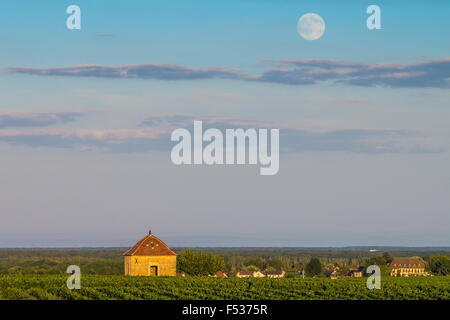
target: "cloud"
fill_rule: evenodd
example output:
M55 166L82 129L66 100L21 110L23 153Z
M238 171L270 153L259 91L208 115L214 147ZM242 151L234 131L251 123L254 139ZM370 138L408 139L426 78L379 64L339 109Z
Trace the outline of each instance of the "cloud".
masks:
M423 136L419 133L405 130L395 130L385 129L383 130L359 129L332 130L324 132L312 132L303 130L289 129L284 130L280 130L280 147L285 152L302 152L309 151L313 152L324 151L342 151L371 154L390 153L436 153L448 151L448 143L438 143L430 137Z
M278 72L279 78L271 79L275 82L279 82L286 83L284 73L289 74L289 78L293 80L289 84L298 84L298 82L309 81L316 83L320 81L331 80L337 83L343 83L351 85L366 86L408 87L412 88L421 87L450 88L450 56L446 58L416 62L408 65L388 63L369 64L367 63L356 63L344 61L325 59L280 60L279 64L294 69L283 69L283 72Z
M197 116L186 114L176 114L174 115L150 116L142 121L140 125L142 127L165 127L171 130L181 127L186 128L191 128L194 120L201 120L206 128L211 127L224 130L228 128L262 128L275 127L276 123L271 121L240 118L221 117L213 116Z
M87 65L78 65L62 67L38 68L14 67L6 69L5 73L16 74L23 74L47 76L90 77L113 78L171 80L227 79L256 82L264 82L291 85L309 85L327 81L349 85L366 86L385 86L395 88L423 88L430 87L446 89L450 88L450 57L440 59L419 61L411 64L379 63L374 64L328 59L309 59L272 61L277 67L264 70L259 74L254 75L246 74L235 69L213 68L198 68L169 64L142 64L117 66Z
M66 123L75 121L83 113L0 113L0 129L12 127L43 127L52 125L60 123Z
M11 145L23 145L31 147L44 147L85 150L98 150L116 152L145 152L151 150L166 150L168 142L170 142L169 136L167 130L163 130L150 128L144 128L140 129L126 129L104 130L76 129L78 130L50 129L44 129L24 130L14 129L0 130L0 142L5 142Z
M283 153L334 151L341 151L373 154L378 153L429 153L442 152L448 150L448 143L434 140L419 133L405 130L379 129L344 129L320 131L313 131L280 124L273 121L227 117L183 115L174 114L172 115L152 116L145 119L140 123L139 128L123 130L79 130L68 132L57 130L41 130L29 135L29 133L4 135L0 132L0 140L11 139L17 143L37 146L41 143L47 147L53 142L59 147L98 148L115 152L143 152L151 150L169 151L174 144L170 141L170 133L177 128L185 128L192 131L194 120L203 120L203 130L210 128L216 128L224 132L226 129L249 128L280 128L280 148Z
M149 117L143 121L141 122L140 126L144 126L144 127L148 126L153 127L167 126L176 127L182 127L187 125L188 123L194 121L193 116L189 115L167 115L163 116L155 116Z
M341 151L373 154L378 153L431 153L448 151L448 141L438 141L415 132L403 130L344 129L321 131L313 131L284 125L271 121L251 119L208 116L180 115L176 114L172 115L152 116L143 120L137 128L131 129L115 129L103 130L85 129L37 128L60 122L72 121L79 114L42 114L0 115L0 141L12 145L23 145L31 147L42 147L74 149L83 151L94 150L131 153L136 152L145 152L153 150L166 152L170 151L174 144L170 139L171 132L177 128L184 128L193 131L193 120L203 120L203 130L210 128L217 128L223 132L227 129L272 128L280 129L280 151L284 153L334 151Z
M111 78L145 79L168 80L185 80L204 79L223 78L234 79L242 77L237 70L214 68L201 69L169 64L145 64L114 66L104 66L91 64L89 65L78 65L63 67L39 68L31 68L15 67L6 69L5 72L12 74L24 74L46 76L90 77Z
M339 151L375 154L373 153L434 153L448 150L447 145L437 144L431 139L413 132L398 130L377 130L361 129L333 130L325 132L313 132L306 130L291 128L280 128L280 149L282 153L308 152ZM141 128L139 129L115 130L53 130L49 129L33 130L0 130L0 141L13 145L22 145L35 147L71 148L81 150L99 150L113 152L123 152L127 153L140 152L145 152L153 150L166 152L170 151L174 144L170 139L171 129L153 128ZM224 121L213 123L206 121L204 125L204 130L211 128L217 128L222 130L234 128L241 128L246 129L253 126L237 125L239 122L228 122ZM192 121L185 128L192 131ZM277 128L277 126L267 126L264 128Z

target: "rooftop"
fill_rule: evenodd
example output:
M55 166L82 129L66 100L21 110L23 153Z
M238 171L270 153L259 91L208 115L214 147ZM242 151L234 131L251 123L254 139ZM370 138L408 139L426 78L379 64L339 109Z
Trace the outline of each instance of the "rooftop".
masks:
M176 255L176 253L171 250L165 243L158 238L150 234L140 240L131 248L122 254L125 256L161 256Z
M401 267L406 268L424 268L425 266L425 262L418 258L393 258L392 262L389 265L390 268L397 268Z

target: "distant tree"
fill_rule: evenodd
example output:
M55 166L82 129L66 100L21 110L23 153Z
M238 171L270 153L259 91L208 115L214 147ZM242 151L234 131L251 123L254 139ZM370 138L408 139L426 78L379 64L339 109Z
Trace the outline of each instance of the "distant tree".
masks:
M275 270L279 270L283 269L283 262L278 258L272 258L268 260L266 264L266 268L273 268Z
M390 268L386 265L378 265L380 269L380 273L382 277L385 277L390 275ZM367 270L365 267L363 276L370 276L370 274L367 274Z
M429 271L436 275L449 275L450 273L450 257L445 255L441 255L440 254L432 256L431 255L429 262Z
M200 250L196 252L190 249L186 249L178 255L177 260L177 270L180 272L184 272L190 275L197 276L205 276L215 274L216 272L224 270L225 266L224 260L221 256L210 253L204 253Z
M368 259L366 261L364 265L363 275L368 275L367 272L367 267L371 265L376 265L380 267L380 270L381 276L388 276L390 273L390 269L387 265L392 261L392 257L388 252L384 252L383 254L379 256L375 256Z
M249 266L245 266L243 269L243 271L258 271L261 269L257 266L253 265L247 265Z
M379 265L377 266L387 265L393 260L392 256L387 252L384 252L383 254L379 256L375 256L368 259L365 264L366 266L373 265Z
M318 258L311 258L311 259L307 264L305 270L307 276L316 276L321 274L322 270L322 266Z
M382 254L382 258L385 260L386 264L390 264L388 263L392 262L393 258L389 252L385 252Z
M252 265L257 267L259 271L265 269L265 261L263 258L259 257L250 257L246 259L245 264L248 266Z

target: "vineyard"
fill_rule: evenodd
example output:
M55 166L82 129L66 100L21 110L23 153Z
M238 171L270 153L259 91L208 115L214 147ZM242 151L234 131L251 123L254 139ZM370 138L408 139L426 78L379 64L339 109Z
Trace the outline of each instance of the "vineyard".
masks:
M345 278L333 280L325 278L312 278L308 279L290 278L271 279L267 278L255 278L251 279L195 277L187 278L178 277L168 278L133 277L117 276L90 275L82 276L80 290L69 290L66 286L67 276L55 275L0 275L0 299L30 299L60 300L98 299L102 300L111 299L127 300L144 299L148 300L197 299L219 300L238 299L339 299L411 299L415 300L430 299L450 300L450 277L383 278L381 290L370 290L366 288L366 278Z

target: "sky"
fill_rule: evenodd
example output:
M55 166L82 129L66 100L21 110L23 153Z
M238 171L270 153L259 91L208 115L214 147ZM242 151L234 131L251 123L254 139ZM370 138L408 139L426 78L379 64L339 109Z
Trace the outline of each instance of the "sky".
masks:
M4 0L0 14L0 247L130 246L150 230L171 246L391 246L450 246L450 125L450 44L448 40L450 3L446 1L376 1L381 11L381 29L369 30L366 25L368 1L149 1L40 1ZM175 166L170 159L170 133L176 128L192 128L194 120L201 120L210 128L280 128L280 170L276 176L261 176L256 165L212 166ZM304 40L297 31L297 20L306 13L317 13L325 21L325 33L317 40ZM75 4L81 8L81 30L68 30L66 7Z

